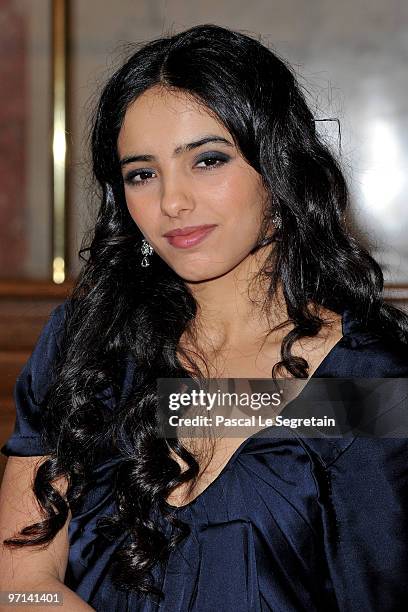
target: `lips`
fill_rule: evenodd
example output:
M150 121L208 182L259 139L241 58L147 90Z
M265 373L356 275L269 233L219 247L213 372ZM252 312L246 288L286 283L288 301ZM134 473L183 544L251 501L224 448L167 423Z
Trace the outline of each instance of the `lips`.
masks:
M204 225L202 226L192 226L170 231L165 236L168 241L173 247L186 249L196 245L200 243L215 229L216 225Z
M172 230L164 234L165 237L169 237L181 235L188 235L207 228L214 227L216 226L213 223L212 225L206 224L207 225L193 226L187 226L183 228L178 228L174 230Z

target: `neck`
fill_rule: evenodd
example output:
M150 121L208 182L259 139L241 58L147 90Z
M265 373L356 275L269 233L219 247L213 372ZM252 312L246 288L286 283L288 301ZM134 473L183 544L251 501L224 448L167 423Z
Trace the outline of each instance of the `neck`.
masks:
M287 314L281 288L268 304L268 308L263 308L266 302L269 279L262 275L256 276L268 257L273 246L267 245L250 254L235 268L224 275L208 280L200 282L192 282L186 283L198 304L198 311L194 324L194 330L201 342L217 351L225 348L238 346L246 342L250 343L262 339L273 326L286 320Z

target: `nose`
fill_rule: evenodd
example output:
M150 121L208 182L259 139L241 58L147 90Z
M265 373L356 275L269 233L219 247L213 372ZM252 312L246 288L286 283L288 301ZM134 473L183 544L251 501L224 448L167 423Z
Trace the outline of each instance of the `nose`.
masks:
M161 206L162 213L170 217L177 217L184 211L191 211L195 207L193 195L187 183L187 181L174 174L172 177L168 177L162 181Z

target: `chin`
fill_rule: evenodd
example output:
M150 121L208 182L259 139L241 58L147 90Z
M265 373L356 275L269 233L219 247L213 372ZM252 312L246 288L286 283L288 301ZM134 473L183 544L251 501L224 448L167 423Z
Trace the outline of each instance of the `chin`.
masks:
M183 267L182 269L175 269L175 271L184 281L189 282L203 282L213 280L217 278L221 277L229 272L231 268L226 268L218 266L211 265L207 263L206 265L195 265L192 263L187 269Z
M189 282L204 282L212 279L220 275L218 274L211 275L210 270L195 270L191 269L191 270L175 271L184 281Z

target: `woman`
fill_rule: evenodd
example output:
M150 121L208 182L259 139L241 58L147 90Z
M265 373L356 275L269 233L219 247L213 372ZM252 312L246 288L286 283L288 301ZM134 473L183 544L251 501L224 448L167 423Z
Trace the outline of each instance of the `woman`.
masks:
M286 435L217 441L209 455L159 432L157 379L211 376L300 379L308 386L308 378L408 377L408 316L382 300L383 278L379 266L358 243L345 223L349 195L340 168L316 133L315 122L289 66L259 42L243 34L208 23L149 43L136 51L105 85L94 118L92 136L93 170L101 190L101 205L87 257L71 298L53 312L30 359L16 382L17 428L1 451L10 457L4 479L2 501L3 567L2 589L60 591L69 609L198 611L333 610L393 610L408 599L406 582L408 521L405 503L407 439L335 438L330 443ZM25 506L17 517L13 511L24 494ZM21 570L11 571L18 559Z

